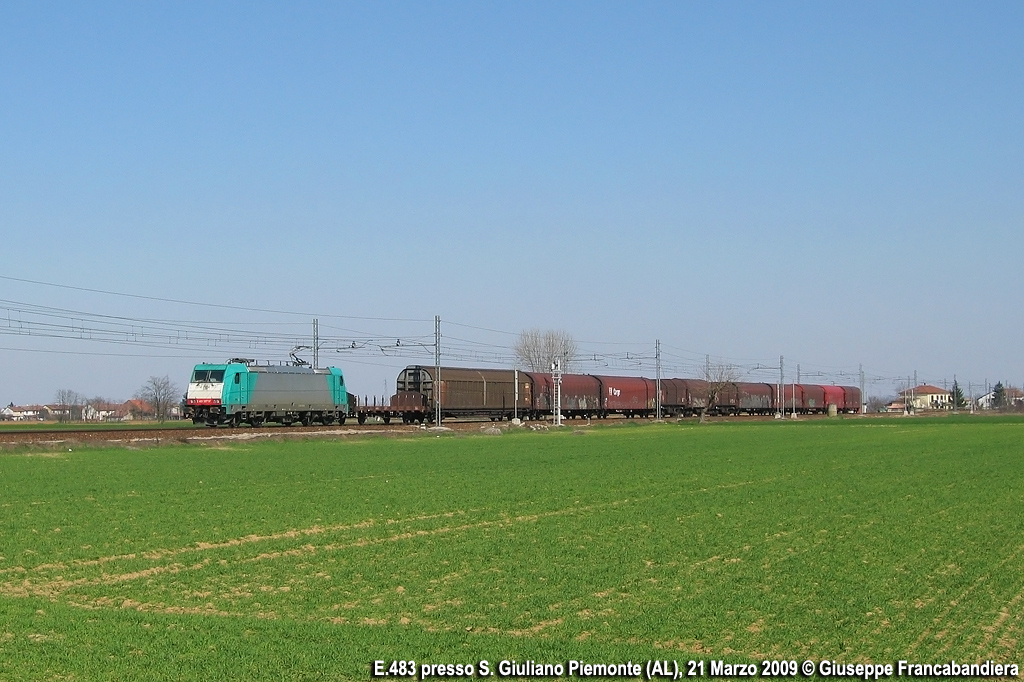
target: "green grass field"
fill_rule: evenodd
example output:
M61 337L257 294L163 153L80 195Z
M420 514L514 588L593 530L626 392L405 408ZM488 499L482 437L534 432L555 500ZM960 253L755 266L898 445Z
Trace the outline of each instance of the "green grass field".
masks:
M628 426L486 436L428 436L163 447L143 450L7 451L0 459L0 680L367 679L374 659L464 663L500 659L609 662L652 659L832 659L844 661L1023 661L1024 566L1024 420L948 418Z

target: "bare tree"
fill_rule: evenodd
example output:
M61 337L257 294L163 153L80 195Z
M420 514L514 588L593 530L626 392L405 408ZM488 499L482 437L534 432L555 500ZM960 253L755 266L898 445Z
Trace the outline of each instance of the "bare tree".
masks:
M700 423L705 423L708 411L714 408L723 392L731 385L735 383L739 376L738 370L732 365L720 363L713 364L709 363L704 366L702 380L704 384L703 390L699 392L701 402Z
M560 361L562 372L572 372L576 370L577 346L571 335L564 331L556 330L541 331L535 328L522 332L513 346L517 359L531 371L540 372L548 372L556 359Z
M159 421L166 421L171 414L172 409L178 402L179 387L166 375L162 377L151 376L143 386L136 394L136 398L145 401L153 408L154 414Z
M867 399L867 413L880 413L885 411L887 407L894 399L890 397L872 396Z
M69 389L59 389L55 395L55 402L58 407L58 421L62 423L81 419L81 410L84 403L84 397L76 391Z
M91 408L91 419L97 419L102 420L109 417L109 414L114 404L123 401L116 401L100 396L94 396L84 403ZM106 413L106 418L103 414Z

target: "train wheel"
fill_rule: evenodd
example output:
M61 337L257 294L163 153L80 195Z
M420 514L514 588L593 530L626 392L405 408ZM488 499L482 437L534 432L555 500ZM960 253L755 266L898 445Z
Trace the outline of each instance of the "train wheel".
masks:
M253 428L258 428L263 426L265 421L263 417L252 417L249 421L250 426L255 427Z
M386 413L383 417L383 423L386 425L390 424L391 419L391 415Z
M346 421L346 416L343 415L338 418L338 421L339 425L344 425Z
M357 416L357 422L359 425L363 425L365 423L366 419L366 414L364 413L359 413ZM344 423L343 420L342 423Z

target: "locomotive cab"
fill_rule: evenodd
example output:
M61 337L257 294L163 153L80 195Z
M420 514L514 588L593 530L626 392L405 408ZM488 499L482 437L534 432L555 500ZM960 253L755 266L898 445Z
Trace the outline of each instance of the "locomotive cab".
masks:
M211 417L215 418L222 412L224 381L227 365L215 365L201 364L196 366L190 379L186 393L185 406L185 417L190 419L197 424L209 421Z

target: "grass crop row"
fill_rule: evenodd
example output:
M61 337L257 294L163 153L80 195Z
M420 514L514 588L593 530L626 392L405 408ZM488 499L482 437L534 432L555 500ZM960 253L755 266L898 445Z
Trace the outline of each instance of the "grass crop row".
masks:
M1022 420L917 419L622 427L484 437L422 437L77 451L44 456L30 452L0 455L0 680L64 676L83 678L365 679L374 658L456 662L510 658L534 660L721 657L737 659L775 658L1015 660L1019 656L1024 567Z

